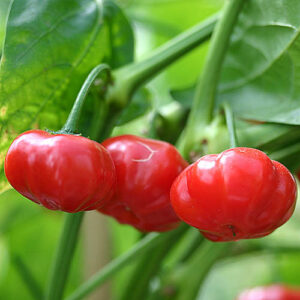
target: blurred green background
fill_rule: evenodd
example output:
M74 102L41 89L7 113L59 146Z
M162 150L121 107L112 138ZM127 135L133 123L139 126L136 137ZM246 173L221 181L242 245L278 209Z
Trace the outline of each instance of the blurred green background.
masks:
M0 299L12 300L17 299L27 300L32 299L20 276L20 259L32 269L34 275L41 286L45 286L48 271L62 224L62 213L49 211L40 207L24 198L12 190L7 190L0 195ZM252 245L263 245L265 250L248 254L239 255L224 259L214 266L198 296L198 300L232 300L241 290L254 286L280 282L292 285L300 285L300 213L298 209L291 220L269 237L254 241ZM218 11L223 6L223 1L219 0L125 0L118 2L132 23L136 42L135 59L139 60L147 56L149 52L183 31ZM184 57L164 71L147 85L153 97L153 107L160 107L171 102L170 89L178 89L190 87L198 77L202 67L208 44L206 43L200 47ZM101 236L105 235L109 251L102 260L109 260L125 252L140 238L141 234L128 226L121 226L114 221L99 214L98 218L104 218L109 227L99 228ZM83 266L87 259L88 247L93 247L93 240L86 244L82 236L75 256L66 292L68 294L82 282L88 270L84 270ZM106 289L104 299L120 299L123 290L127 283L134 266L134 263L114 277L113 281ZM116 129L116 133L129 133L144 134L143 117ZM167 272L172 266L175 258L190 240L184 239L176 250L171 253L162 268L162 273ZM0 45L4 38L5 18L9 2L8 0L0 0ZM92 259L96 264L99 259L96 255ZM152 289L156 289L154 280ZM84 218L89 218L90 212Z

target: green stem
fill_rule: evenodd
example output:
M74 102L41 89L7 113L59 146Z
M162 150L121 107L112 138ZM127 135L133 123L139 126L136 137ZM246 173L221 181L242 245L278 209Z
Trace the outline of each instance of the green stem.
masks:
M227 127L229 132L230 142L230 147L233 148L237 147L238 143L238 142L235 125L234 118L232 110L230 106L227 102L224 102L223 104L226 120Z
M163 242L159 246L154 249L150 249L142 256L133 272L130 277L129 283L127 287L122 296L122 300L136 300L145 299L149 292L149 285L150 281L159 271L162 265L163 260L170 252L172 248L188 230L189 226L182 226L178 229L165 234L165 238ZM151 263L149 263L149 257L151 257Z
M99 101L97 98L94 102L94 113L91 121L90 130L88 135L90 139L97 141L102 137L102 132L103 128L107 126L106 122L108 111L108 106L106 102L104 101ZM97 97L95 94L95 98Z
M100 72L105 71L109 71L110 69L108 65L104 64L99 64L101 65L96 66L89 74L87 78L83 84L79 93L74 103L73 107L65 124L63 128L62 127L62 131L68 133L72 133L76 131L79 120L85 99L90 87Z
M164 241L168 233L161 234L155 233L149 234L129 250L129 251L115 259L94 275L90 279L84 283L73 293L65 300L75 300L84 299L88 295L95 289L115 274L121 269L127 265L133 260L137 259L141 255L149 250L154 248ZM176 230L180 230L186 225L183 225Z
M129 284L127 285L121 298L121 300L135 300L146 299L149 292L149 284L152 278L157 274L160 269L162 261L167 254L168 250L173 246L168 245L168 242L164 241L163 245L157 249L152 249L144 254L142 258L138 263L134 271L131 275ZM149 263L149 259L151 256L151 263Z
M26 285L29 291L34 299L38 300L42 299L43 294L41 289L40 286L37 281L33 276L31 272L28 267L19 256L15 255L17 256L13 256L13 261L16 268L19 274L23 281Z
M181 143L185 153L189 152L202 143L197 139L203 130L213 119L213 111L215 103L215 97L218 83L224 59L229 43L231 34L243 5L246 0L231 0L226 2L222 14L218 23L217 24L212 36L210 48L203 68L202 74L197 85L191 112L189 116L185 133Z
M181 255L178 260L178 264L181 264L186 262L191 256L201 245L204 240L204 237L198 232L200 231L194 228L191 228L190 231L191 231L191 235L189 238L188 243L184 251Z
M58 300L62 299L63 294L65 285L68 275L74 252L78 237L80 227L83 217L84 213L82 212L72 214L66 214L63 228L58 247L55 256L50 274L50 278L46 292L45 300Z
M220 257L228 250L231 245L230 243L214 243L207 240L204 240L199 250L186 262L177 279L179 286L179 291L175 299L178 300L195 299L203 282L211 268ZM191 274L197 274L197 276L191 276Z
M132 95L139 87L180 57L187 53L203 42L210 38L214 27L219 16L215 15L205 21L181 34L160 47L150 55L147 59L124 67L116 71L114 75L115 79L115 85L111 89L108 96L110 102L116 103L118 107L124 107L129 101Z

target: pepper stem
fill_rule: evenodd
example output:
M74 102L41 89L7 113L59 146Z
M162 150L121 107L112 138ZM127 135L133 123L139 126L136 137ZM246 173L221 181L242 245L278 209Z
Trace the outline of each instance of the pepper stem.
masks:
M83 211L78 213L70 214L66 214L63 228L59 243L50 275L50 280L46 291L45 300L61 300L63 296L64 289L67 279L75 248L77 241L81 223L84 215Z
M180 140L180 149L184 152L184 156L188 157L190 152L194 150L199 151L201 146L201 141L199 138L205 127L210 124L213 118L213 111L215 104L215 96L224 59L229 43L231 34L240 12L246 0L229 0L225 5L219 21L217 24L212 36L210 48L204 64L203 71L196 88L191 112L188 119L187 126Z
M108 93L109 102L113 103L118 107L122 107L126 106L134 92L143 84L179 58L190 51L203 42L210 38L218 18L218 15L215 15L177 36L160 47L156 50L146 59L123 67L115 71L114 78L115 76L115 84Z
M110 69L108 65L104 64L99 64L101 65L96 66L89 74L87 78L83 84L79 93L75 101L71 111L67 120L61 131L61 132L68 133L72 133L76 132L77 127L80 117L85 99L90 87L98 75L103 71L109 71Z
M225 114L226 122L229 134L230 140L230 147L233 148L237 147L238 143L234 119L234 116L232 110L230 106L227 102L224 102L223 105L224 110Z
M227 253L232 245L231 243L214 243L207 240L204 240L201 245L188 261L182 268L179 276L176 281L178 288L178 293L174 298L177 300L196 299L200 289L207 275L215 263ZM188 276L191 274L197 274L197 276Z

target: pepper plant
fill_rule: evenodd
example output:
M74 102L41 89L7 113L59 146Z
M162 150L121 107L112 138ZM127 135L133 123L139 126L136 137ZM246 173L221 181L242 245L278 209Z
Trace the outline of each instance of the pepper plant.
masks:
M127 300L150 299L167 300L232 299L245 288L272 283L300 285L300 278L296 276L300 247L299 235L300 217L295 209L297 188L294 176L300 169L299 54L298 50L300 19L298 15L300 2L296 0L234 0L194 1L100 0L2 0L0 4L0 148L1 178L0 249L3 253L0 263L0 295L7 299L18 298L18 289L12 289L10 283L17 280L23 284L22 299L71 300L85 299L106 281L111 281L116 291L109 298ZM127 242L126 249L87 279L81 276L84 269L84 233L80 231L83 218L90 218L89 210L97 211L99 219L108 214L115 249L123 238ZM254 278L230 280L229 274L241 274L253 266L258 266ZM30 222L38 224L29 233L15 234ZM39 251L44 253L35 261L27 254ZM156 48L150 49L161 37L165 41ZM46 208L32 206L24 196ZM18 241L29 240L24 248ZM96 234L104 228L92 228Z

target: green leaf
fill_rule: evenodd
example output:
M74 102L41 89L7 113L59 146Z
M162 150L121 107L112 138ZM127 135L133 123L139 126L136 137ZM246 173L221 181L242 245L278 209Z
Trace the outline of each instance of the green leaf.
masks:
M104 51L100 50L102 37L101 26L102 13L98 1L88 0L72 0L68 1L52 0L46 0L42 2L38 2L31 0L15 0L12 4L7 23L6 35L0 67L0 105L1 109L0 118L0 149L1 153L0 160L1 166L4 158L4 152L14 135L33 127L57 129L61 127L75 98L72 92L61 97L62 93L67 89L77 92L90 69L103 59Z
M219 92L219 101L230 101L236 113L244 118L272 122L292 124L300 124L300 84L299 80L300 72L300 54L299 50L300 42L300 20L298 14L300 7L300 2L296 0L254 0L247 1L231 40L231 45L224 64Z
M113 1L109 0L104 0L104 12L105 28L107 31L108 43L107 41L108 56L105 61L113 68L117 68L129 63L133 61L134 55L134 37L133 30L129 21L126 16L120 8Z
M0 5L0 57L1 59L2 49L2 48L5 36L6 28L6 22L9 6L9 5L11 1L9 0L1 0Z
M37 3L31 0L15 0L12 5L8 19L6 37L3 55L1 62L0 79L1 94L0 99L1 106L6 110L2 112L2 132L6 129L25 130L35 122L42 126L46 126L50 123L60 123L64 122L64 117L58 122L49 122L50 118L56 119L62 117L57 108L57 103L66 101L58 98L67 87L74 72L82 71L82 64L88 71L95 62L85 60L94 44L101 26L101 12L98 3L90 0L70 1L66 2L57 0L49 0ZM43 118L38 116L42 111L48 111ZM9 119L10 125L6 124Z
M134 53L134 37L133 30L129 21L119 6L113 0L105 0L103 7L104 22L102 31L105 45L103 62L107 63L112 68L118 68L133 61ZM99 120L104 118L99 111L104 108L99 101L104 100L99 98L99 94L103 93L103 86L96 81L89 94L84 107L83 117L81 119L81 133L89 136L93 136L99 126ZM127 118L132 119L144 114L148 108L148 100L144 104L140 99L146 92L142 92L130 107L126 109L120 118L118 123L128 122ZM73 90L68 90L69 94ZM103 82L103 80L99 80L99 82Z
M129 21L118 5L113 0L104 0L103 13L104 18L103 27L100 32L97 41L95 41L96 47L94 47L95 53L99 52L99 48L103 54L103 62L107 63L112 68L118 68L133 61L134 51L134 37L133 30ZM105 89L103 78L98 78L99 80L95 81L95 85L91 87L91 90L86 100L86 103L83 109L83 113L80 122L80 130L82 134L89 136L91 132L97 132L97 126L99 122L99 118L103 118L101 111L102 107L100 101L104 100L98 95L101 95ZM74 99L78 93L78 89L67 89L64 97ZM74 80L77 80L79 87L81 85L84 79L79 73L74 76ZM89 56L93 59L93 54ZM88 61L91 58L87 58Z

